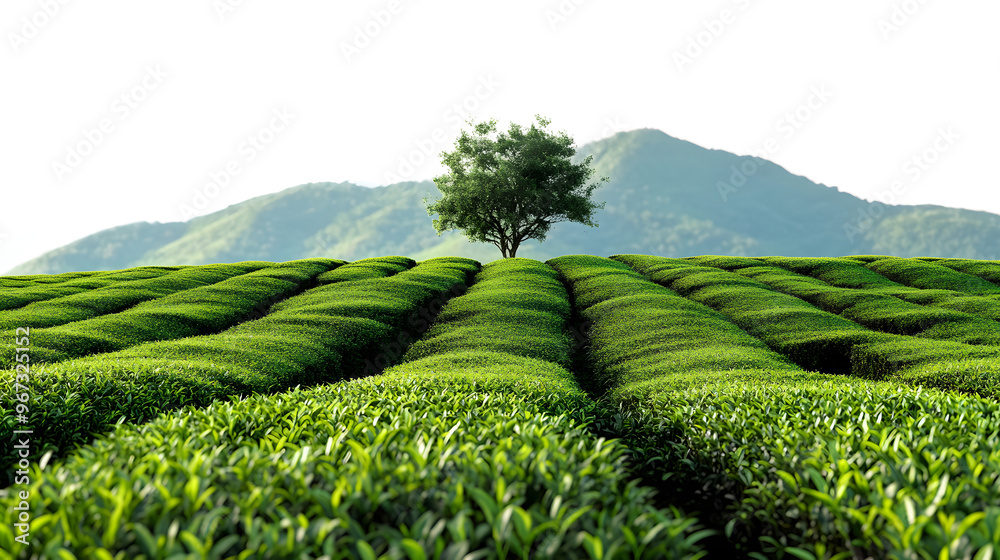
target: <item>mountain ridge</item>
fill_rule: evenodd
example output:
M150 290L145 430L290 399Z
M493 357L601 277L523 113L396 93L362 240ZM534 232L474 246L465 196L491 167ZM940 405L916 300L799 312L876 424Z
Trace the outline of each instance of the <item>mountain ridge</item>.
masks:
M650 128L621 132L578 148L575 162L593 154L594 177L608 176L612 180L594 191L593 200L607 202L594 216L598 229L568 222L554 223L545 242L527 241L517 255L541 260L567 254L641 253L674 256L701 254L740 255L835 256L850 254L876 254L1000 259L994 240L1000 237L1000 214L930 205L888 205L863 200L832 186L816 183L767 160L704 147ZM377 187L363 187L347 182L309 183L253 198L184 222L138 222L103 230L13 267L6 275L42 274L148 265L199 264L245 260L282 261L317 256L354 260L397 253L419 259L448 255L465 256L486 262L500 258L499 250L491 244L470 244L458 231L436 235L421 198L442 196L432 181L410 181Z

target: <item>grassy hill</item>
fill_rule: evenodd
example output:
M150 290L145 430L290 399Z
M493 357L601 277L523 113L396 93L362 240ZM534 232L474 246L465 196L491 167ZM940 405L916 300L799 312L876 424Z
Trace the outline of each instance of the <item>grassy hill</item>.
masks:
M518 255L539 260L572 253L609 254L616 251L666 255L690 254L824 256L873 253L906 257L923 256L999 259L1000 215L934 206L880 206L790 173L773 163L701 147L648 128L620 134L579 148L577 159L593 154L596 176L609 176L612 181L594 192L594 200L607 202L595 215L598 228L566 223L554 224L546 242L528 241ZM441 196L433 182L409 182L369 189L348 183L313 183L256 198L183 223L138 223L102 231L15 267L9 274L51 274L69 271L115 269L148 264L167 265L257 260L280 261L313 257L357 259L386 254L405 254L421 259L452 254L489 262L501 256L492 244L470 244L457 231L436 236L421 198ZM753 169L742 184L734 169Z

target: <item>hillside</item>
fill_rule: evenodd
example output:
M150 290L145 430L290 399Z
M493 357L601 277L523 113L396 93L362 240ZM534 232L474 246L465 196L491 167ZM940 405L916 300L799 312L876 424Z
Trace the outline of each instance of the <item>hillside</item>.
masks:
M1000 215L934 206L881 206L790 173L776 164L764 161L741 185L739 176L733 183L733 170L747 164L750 159L723 151L706 149L650 128L626 132L580 147L578 159L593 153L596 176L609 176L612 181L594 192L594 200L607 202L596 214L597 229L571 223L554 224L545 243L527 242L517 255L538 260L571 253L602 254L626 252L678 256L697 254L819 256L878 254L898 256L942 256L985 259L1000 258L994 239L1000 238ZM457 232L436 236L421 198L441 196L431 181L367 188L348 183L310 183L256 198L183 223L137 223L102 231L15 267L8 274L50 274L68 271L113 269L144 265L198 264L250 260L283 261L317 256L351 260L386 254L403 254L422 259L453 254L488 262L501 256L492 244L470 244Z

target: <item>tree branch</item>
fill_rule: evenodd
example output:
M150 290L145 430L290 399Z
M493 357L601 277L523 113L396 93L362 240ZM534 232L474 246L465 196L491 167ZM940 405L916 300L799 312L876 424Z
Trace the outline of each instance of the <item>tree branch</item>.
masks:
M536 234L542 225L548 222L541 217L537 218L531 226L521 234L521 239L527 239Z

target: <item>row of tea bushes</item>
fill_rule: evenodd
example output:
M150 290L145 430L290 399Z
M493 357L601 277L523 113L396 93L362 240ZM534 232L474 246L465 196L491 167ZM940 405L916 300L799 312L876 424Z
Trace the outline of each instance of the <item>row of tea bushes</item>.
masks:
M641 385L660 378L665 372L701 371L706 368L727 370L762 369L791 372L802 370L787 358L775 353L765 344L742 330L717 311L677 295L652 282L625 264L601 257L585 256L565 256L547 261L572 287L573 298L587 330L590 344L590 357L595 367L595 390L600 394L623 385Z
M451 297L480 266L472 260L432 259L391 277L374 275L369 281L333 284L308 290L281 303L281 309L218 334L145 344L124 351L35 367L27 385L29 420L35 438L46 445L32 450L34 459L50 448L60 455L123 422L143 423L164 412L188 405L202 406L231 396L280 391L294 386L333 381L354 373L362 364L359 359L388 341L395 340L405 320L432 300ZM0 403L3 415L0 438L9 440L15 427L13 394L4 394ZM2 464L11 464L16 450L6 448ZM5 381L13 385L14 371L0 372Z
M513 359L477 363L476 369L452 367L425 374L377 376L329 385L175 411L144 425L128 425L61 460L30 468L31 547L15 543L12 524L0 524L0 547L16 558L309 558L352 559L394 558L458 560L468 558L699 558L692 522L649 507L648 491L629 484L621 472L622 446L597 439L569 415L580 412L564 388L572 379L543 376L549 365L532 359ZM19 503L10 490L0 490L0 507L9 510ZM625 545L606 549L605 541Z
M979 277L996 285L1000 285L1000 261L994 260L980 260L948 258L918 258L938 265L947 267L962 273Z
M40 329L119 312L143 302L156 299L174 293L216 283L257 269L226 265L208 265L187 267L152 278L119 282L100 288L93 289L70 295L34 302L19 308L0 312L0 330L10 330L20 327Z
M56 274L17 275L7 276L0 276L0 292L4 292L9 288L37 287L62 283L71 280L83 278L107 272L108 271L85 271L83 272L72 272ZM160 267L171 270L176 270L183 267L178 266L173 267Z
M368 279L375 274L384 276L394 274L413 267L417 263L412 258L398 256L387 256L356 261L349 267L342 267L322 273L317 278L317 285L321 286L338 282L362 280Z
M591 321L593 366L612 389L605 398L621 407L626 441L649 470L670 475L664 486L693 489L705 504L726 517L726 533L734 543L760 558L992 558L1000 549L1000 509L995 500L1000 482L1000 405L993 401L847 377L804 372L788 365L784 358L760 347L755 339L727 325L721 315L641 278L617 261L585 256L567 256L547 261L567 279L582 315ZM678 355L699 355L697 362L678 361ZM650 345L651 333L663 331L658 344ZM736 364L731 356L741 354L749 358ZM622 259L639 263L641 258L629 256Z
M990 283L969 274L962 274L936 264L932 266L920 259L902 259L878 256L825 258L807 257L753 257L700 256L683 258L685 262L748 274L752 267L774 266L823 281L834 287L864 290L897 298L910 303L958 311L993 320L1000 320L1000 294L995 293ZM894 274L898 280L904 281L909 277L922 287L906 285L888 278ZM973 269L982 271L989 261L969 261L977 264Z
M656 283L671 289L685 297L719 311L739 327L765 343L772 349L788 357L804 369L832 373L847 373L851 371L851 350L855 345L880 342L892 339L893 335L871 331L854 322L822 310L796 297L781 293L758 281L711 266L698 266L683 260L635 255L617 255L610 258L626 264Z
M0 545L20 558L64 550L65 558L169 558L192 554L202 558L559 558L700 558L699 533L692 520L651 506L649 490L629 481L624 466L624 447L593 436L585 426L597 409L552 351L570 352L562 322L568 315L566 296L552 270L537 262L518 259L486 266L468 292L445 303L423 344L411 346L413 361L394 366L381 375L265 397L261 396L166 414L148 424L124 427L61 460L32 471L31 495L45 495L33 505L32 537L41 544L32 552L15 543L10 527L0 527ZM497 331L520 333L503 347ZM14 504L14 497L0 490L0 508Z
M1000 320L1000 298L988 295L974 295L953 289L924 289L905 286L889 279L857 261L846 258L815 258L761 257L761 264L777 266L793 272L821 280L835 287L864 290L895 297L910 303L963 312L994 320Z
M912 303L878 291L835 287L816 279L775 267L763 266L738 269L736 273L758 281L780 292L800 298L824 310L841 316L873 330L898 334L916 336L937 340L948 340L970 344L1000 345L1000 323L994 320L950 309Z
M15 309L39 301L43 301L105 287L119 283L160 277L176 270L179 267L137 267L128 269L90 273L63 281L51 283L37 282L33 285L21 287L16 289L10 288L0 289L0 311ZM214 266L234 266L232 265L209 265ZM266 263L259 263L262 267Z
M937 289L952 290L977 295L1000 296L1000 286L978 276L971 275L940 264L913 259L893 257L884 257L865 264L868 268L898 283L921 289Z
M611 258L630 265L650 279L686 297L719 311L738 326L805 369L830 373L848 373L872 379L891 379L948 389L959 389L983 396L1000 397L1000 348L874 332L842 317L823 311L796 297L775 291L767 285L742 275L712 267L695 266L683 260L635 255L618 255ZM953 376L952 363L970 361L978 367L966 378ZM940 378L930 374L935 371L943 372Z
M914 309L905 311L896 306L900 316L891 317L891 305L881 307L869 305L857 309L851 318L875 327L889 319L895 322L890 328L903 332L910 330L945 342L895 337L860 343L842 349L845 357L849 351L852 374L873 378L889 378L909 383L1000 399L1000 349L989 334L995 327L987 320L954 317L949 321L926 313L939 313L935 308L959 310L988 319L1000 317L1000 301L989 295L980 296L936 288L916 288L902 285L872 270L872 266L883 261L886 257L866 257L863 261L849 258L735 257L687 257L684 262L708 264L762 281L779 279L779 282L768 282L769 287L785 289L796 285L795 294L835 311L837 306L861 297L853 294L891 295L913 303L932 306L927 312ZM827 289L809 290L808 280L784 278L767 265L775 265L849 291L832 293ZM934 281L939 285L960 280L946 271ZM985 348L971 348L963 344L948 343L948 340L991 344ZM989 262L971 261L986 266ZM828 300L822 297L826 294L833 294ZM896 266L905 269L904 262ZM918 270L922 263L916 261Z
M424 336L410 347L400 364L386 370L382 377L389 383L417 383L427 388L427 394L444 394L479 406L462 405L459 419L484 415L489 419L484 425L461 425L455 434L480 434L467 439L483 449L498 449L506 459L498 462L481 451L462 457L453 478L443 479L438 473L422 485L442 485L440 492L453 495L464 483L467 493L480 496L471 510L477 532L494 537L482 541L475 548L507 551L511 557L536 558L689 558L705 554L696 545L707 533L696 529L695 520L674 509L657 510L650 489L638 485L626 467L626 449L618 442L596 437L588 426L605 422L607 411L590 399L567 369L575 343L567 330L571 312L567 291L552 268L530 259L507 259L485 265L469 292L448 302ZM496 531L496 521L505 509L516 511L528 530ZM484 462L492 467L492 472L473 465Z
M73 358L121 350L144 342L175 339L217 332L264 313L270 305L308 288L316 276L344 262L327 259L307 259L276 264L244 273L242 265L213 265L201 271L204 279L216 278L214 283L178 292L138 304L123 311L49 328L31 330L32 362L56 362ZM0 347L0 364L11 368L14 352L10 341Z

